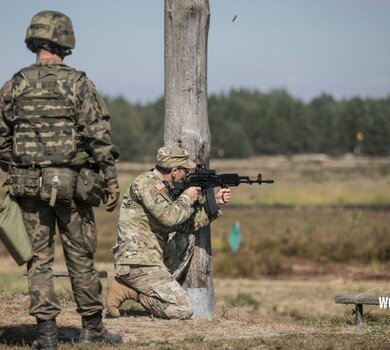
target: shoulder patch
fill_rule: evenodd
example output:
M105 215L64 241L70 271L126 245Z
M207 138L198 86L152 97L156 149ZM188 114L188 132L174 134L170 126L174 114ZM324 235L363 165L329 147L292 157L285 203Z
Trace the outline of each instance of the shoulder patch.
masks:
M135 178L132 184L132 186L135 192L140 194L146 189L150 190L151 189L155 188L155 185L159 180L154 177L153 173L149 172L144 172Z
M155 188L159 191L161 191L165 188L165 184L163 182L159 181L157 181L155 185Z

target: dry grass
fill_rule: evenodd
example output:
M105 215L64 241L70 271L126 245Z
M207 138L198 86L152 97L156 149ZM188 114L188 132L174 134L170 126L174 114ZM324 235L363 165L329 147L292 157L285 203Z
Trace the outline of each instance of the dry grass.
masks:
M298 271L307 269L308 265L321 273L328 268L328 263L368 264L372 267L371 271L379 274L387 267L383 264L390 260L390 247L389 236L390 218L388 214L390 199L390 158L357 158L349 156L341 158L330 158L324 155L309 155L289 157L262 157L244 160L218 160L210 163L219 172L236 172L253 177L261 171L265 178L273 178L276 183L269 185L244 185L233 189L232 203L224 208L224 216L212 224L212 243L215 256L215 268L217 276L234 277L240 276L253 277L264 275L277 275L297 272L296 264L291 263L291 259L303 259L311 262L305 267L299 266ZM115 242L118 209L113 213L107 213L101 206L95 212L99 236L96 258L99 261L112 262L111 248ZM152 164L132 163L119 163L120 181L122 194L134 177L141 172L152 167ZM236 221L240 221L242 230L243 242L238 254L231 254L226 239L231 225ZM357 206L350 209L345 205ZM374 210L369 208L378 208L383 210Z
M285 349L390 349L390 311L365 307L367 324L361 328L353 325L352 306L334 305L334 295L346 293L367 293L377 295L389 295L390 217L390 158L377 159L345 157L337 159L317 155L289 157L265 157L248 160L216 161L210 164L220 172L237 172L254 177L260 170L265 178L273 178L276 184L257 187L243 186L233 189L232 206L224 208L224 216L215 222L212 227L216 305L216 317L212 320L166 321L143 317L129 317L105 320L107 328L124 334L126 342L120 349ZM18 267L4 254L0 259L0 342L0 349L28 347L36 336L33 317L27 316L28 299L26 278L22 276L23 268ZM80 324L67 279L57 279L55 285L64 309L58 319L62 349L78 348L72 341L77 339ZM113 273L112 257L110 251L115 241L117 212L109 214L101 208L95 211L99 234L97 256L97 268ZM151 164L120 164L120 180L122 193L132 178L142 171L151 168ZM240 220L243 242L237 254L232 254L226 240L230 227L236 220ZM64 270L61 249L57 249L55 270ZM369 207L346 208L345 204L352 204Z
M390 205L390 158L372 158L364 157L358 158L348 155L338 158L332 158L325 155L303 155L290 157L280 156L274 156L235 160L211 160L210 168L217 169L217 173L237 173L248 176L256 177L258 173L262 173L264 179L274 179L275 183L271 185L264 184L260 188L256 185L249 186L245 184L233 189L233 198L232 203L238 205L268 205L272 204L293 205L323 205L346 204ZM152 167L152 164L132 163L119 163L121 186L123 190L137 174Z
M297 272L291 264L291 260L298 259L312 261L313 272L318 264L322 264L322 274L327 266L336 263L363 264L371 264L373 268L377 268L378 263L387 263L390 259L390 217L387 210L351 209L337 207L303 207L281 208L266 207L236 208L225 209L225 215L213 224L212 232L215 262L215 269L218 276L226 276L237 277L241 276L256 277L266 274L271 275ZM240 221L243 242L239 251L235 254L231 252L227 242L227 238L230 227L236 220Z
M364 266L366 273L387 274L387 269L390 258L390 218L388 210L379 210L356 208L347 208L339 206L310 207L277 207L262 206L258 207L227 207L223 210L224 215L212 224L212 244L214 255L214 269L217 277L258 277L264 275L307 274L321 274L329 271L333 274L338 265ZM99 234L97 256L98 261L112 262L112 254L110 250L115 241L117 212L112 214L101 211L96 215ZM227 240L230 228L235 221L239 221L241 227L242 243L238 253L232 253Z
M153 319L147 316L137 317L123 317L119 319L104 319L108 330L122 333L127 344L117 348L152 349L247 349L259 348L282 349L286 348L319 349L386 349L390 339L389 312L366 307L366 312L370 312L365 327L357 327L353 325L352 306L334 305L334 295L349 292L360 293L369 292L378 295L387 291L388 285L387 281L359 281L330 276L302 281L294 280L279 280L215 279L216 309L215 319L209 320L172 321ZM1 267L0 274L0 313L5 316L0 321L0 348L20 348L24 343L27 347L36 337L33 318L26 315L29 299L19 290L7 291L7 286L2 282L7 274ZM59 292L63 310L57 320L60 327L61 349L73 349L79 333L80 319L75 310L75 305L68 297L69 281L58 279L55 284ZM110 266L99 265L99 268L106 268L112 273ZM98 348L111 348L103 345Z

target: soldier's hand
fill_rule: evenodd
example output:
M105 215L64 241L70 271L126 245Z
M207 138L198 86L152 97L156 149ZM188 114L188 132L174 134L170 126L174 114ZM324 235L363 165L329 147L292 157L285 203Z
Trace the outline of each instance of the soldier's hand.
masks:
M119 186L117 179L111 179L106 181L105 195L104 198L103 203L106 204L106 211L111 212L114 210L119 200L120 195Z
M219 189L215 196L216 197L216 201L218 205L223 205L229 202L231 198L231 192L230 188L222 188L220 189Z
M201 188L199 187L190 187L183 192L183 193L187 194L191 199L194 202L198 201L200 190L201 192Z

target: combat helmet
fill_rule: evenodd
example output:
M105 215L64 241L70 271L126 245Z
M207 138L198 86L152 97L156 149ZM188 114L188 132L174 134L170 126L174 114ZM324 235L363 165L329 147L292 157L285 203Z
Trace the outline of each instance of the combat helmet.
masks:
M62 54L64 56L71 54L71 50L75 47L75 38L72 23L69 17L62 13L54 11L42 11L33 16L30 24L27 30L25 42L30 50L34 52L40 47L50 51L58 49Z

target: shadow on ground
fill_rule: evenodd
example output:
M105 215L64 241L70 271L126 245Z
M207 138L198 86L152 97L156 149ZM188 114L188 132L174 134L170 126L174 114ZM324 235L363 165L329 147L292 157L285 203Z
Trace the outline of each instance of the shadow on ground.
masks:
M33 342L37 337L37 332L36 325L18 325L16 326L8 326L0 328L0 344L4 344L10 346L31 346ZM77 343L80 333L80 329L71 327L59 327L58 330L59 334L58 335L59 341L69 343Z

